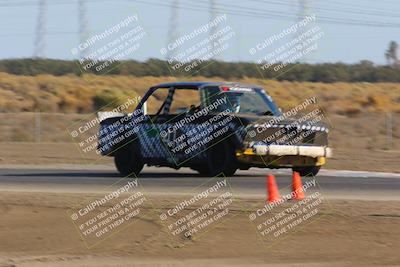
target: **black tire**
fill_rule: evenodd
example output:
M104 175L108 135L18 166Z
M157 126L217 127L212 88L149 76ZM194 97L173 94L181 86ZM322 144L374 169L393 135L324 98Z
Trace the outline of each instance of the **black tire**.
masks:
M235 150L233 145L228 141L223 141L216 144L208 149L206 153L207 155L207 160L206 164L205 164L200 167L196 169L201 176L209 177L213 177L223 173L226 176L233 176L238 168L235 155Z
M129 175L133 173L137 176L143 168L144 164L141 158L139 150L138 150L134 144L129 144L125 146L120 148L116 153L114 157L115 166L121 175L125 176Z
M292 168L292 170L298 172L302 177L309 176L316 176L318 173L321 167L322 166L307 166L305 167L296 167Z

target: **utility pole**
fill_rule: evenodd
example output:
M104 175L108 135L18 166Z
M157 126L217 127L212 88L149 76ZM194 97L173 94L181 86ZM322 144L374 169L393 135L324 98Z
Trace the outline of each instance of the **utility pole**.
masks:
M168 38L167 47L166 59L170 61L173 57L175 53L176 55L178 48L172 49L176 51L171 51L168 49L168 45L174 42L178 37L178 25L179 5L179 0L173 0L173 2L171 8L171 14L169 24Z
M39 0L39 7L37 21L36 30L36 34L34 46L34 58L44 58L45 56L46 40L45 41L46 36L47 24L47 0Z
M84 43L88 38L89 37L88 24L86 8L86 0L79 0L79 38L80 44ZM83 50L80 51L80 58L82 59L87 57L90 51L89 47Z
M306 18L309 13L309 0L297 0L299 1L299 5L298 16L297 22L299 22ZM306 32L309 27L303 26L299 28L295 38L299 38L303 34ZM306 55L304 54L305 50L306 47L302 46L302 48L297 52L301 53L303 61L306 62Z
M213 20L215 20L217 16L216 5L216 0L210 0L209 6L209 10L210 16L209 20L210 24ZM217 31L217 27L216 26L211 28L209 32L209 40L212 42L214 51L211 52L214 52L216 48L215 45L214 46L216 40L212 39L214 35ZM214 54L213 53L213 57L211 59L215 60L216 58Z
M298 21L300 21L305 18L308 12L308 0L299 0L299 6L298 17Z

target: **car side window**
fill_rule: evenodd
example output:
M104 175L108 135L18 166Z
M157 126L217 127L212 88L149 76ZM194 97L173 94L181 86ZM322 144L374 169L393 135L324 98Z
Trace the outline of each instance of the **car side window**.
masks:
M146 101L147 114L150 115L156 115L159 110L163 104L168 94L168 89L158 89L150 95L148 99Z
M203 88L202 93L205 105L206 106L212 105L219 102L218 100L225 99L227 98L226 94L225 94L216 86L207 86ZM221 104L217 106L216 111L221 112L231 107L230 103L227 99L226 104Z
M188 112L194 109L195 108L199 108L201 103L200 96L198 90L188 89L176 89L174 93L172 102L169 110L169 114L173 114L176 115Z

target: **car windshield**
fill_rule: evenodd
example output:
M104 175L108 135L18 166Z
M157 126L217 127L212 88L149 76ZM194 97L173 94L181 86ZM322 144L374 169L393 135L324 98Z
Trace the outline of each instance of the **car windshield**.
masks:
M218 103L218 100L225 99L227 100L217 108L218 111L221 112L225 110L229 110L231 112L243 114L271 115L280 115L280 111L270 96L260 89L249 88L221 87L221 89L217 87L212 88L205 89L206 104L209 105L213 103Z

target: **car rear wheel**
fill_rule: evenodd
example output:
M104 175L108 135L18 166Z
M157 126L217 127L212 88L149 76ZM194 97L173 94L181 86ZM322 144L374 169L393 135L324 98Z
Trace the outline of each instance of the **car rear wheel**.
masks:
M299 173L301 177L306 176L316 176L318 173L321 167L322 166L307 166L305 167L296 167L292 168L292 170Z
M134 144L130 144L120 148L116 153L114 157L115 166L121 175L126 176L132 174L138 175L143 168L144 164L141 158L139 150L138 150Z
M211 147L207 151L207 161L204 165L197 169L197 170L201 176L213 177L222 174L226 176L233 176L237 169L237 164L235 155L234 146L229 143L231 142L227 142L221 141L223 142L218 143Z

